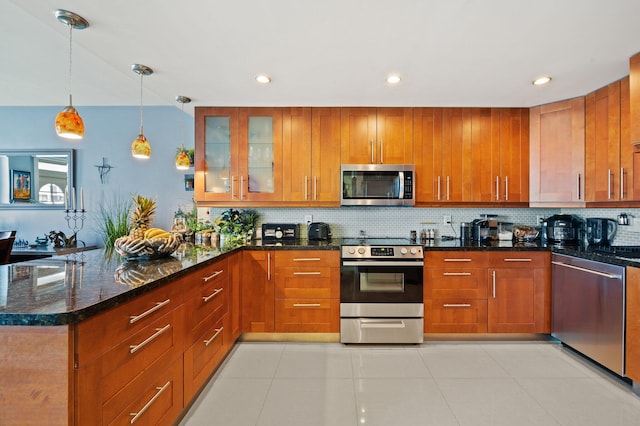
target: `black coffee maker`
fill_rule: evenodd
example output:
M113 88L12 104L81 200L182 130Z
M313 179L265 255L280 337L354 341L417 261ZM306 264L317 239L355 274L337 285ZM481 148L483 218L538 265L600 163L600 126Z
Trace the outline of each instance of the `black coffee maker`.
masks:
M617 223L615 220L606 218L587 218L586 223L587 231L586 229L587 242L589 246L606 247L610 246L615 236L617 229Z

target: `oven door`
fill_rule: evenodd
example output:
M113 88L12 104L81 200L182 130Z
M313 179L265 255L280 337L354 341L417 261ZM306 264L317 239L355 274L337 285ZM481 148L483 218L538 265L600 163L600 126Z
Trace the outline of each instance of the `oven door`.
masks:
M417 261L345 260L342 260L340 277L340 299L341 303L423 303L423 261Z

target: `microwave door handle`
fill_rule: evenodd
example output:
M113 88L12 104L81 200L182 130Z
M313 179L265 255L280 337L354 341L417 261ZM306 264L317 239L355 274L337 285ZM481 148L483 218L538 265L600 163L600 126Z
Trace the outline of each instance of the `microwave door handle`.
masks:
M399 194L398 198L401 199L405 198L404 197L404 189L405 191L404 184L404 173L405 172L401 171L399 173Z

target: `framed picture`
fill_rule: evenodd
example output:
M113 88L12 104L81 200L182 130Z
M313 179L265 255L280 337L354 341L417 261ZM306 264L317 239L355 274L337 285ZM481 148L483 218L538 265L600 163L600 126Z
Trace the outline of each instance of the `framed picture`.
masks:
M14 201L31 201L32 189L31 172L25 171L13 170L11 171L12 177L12 197Z

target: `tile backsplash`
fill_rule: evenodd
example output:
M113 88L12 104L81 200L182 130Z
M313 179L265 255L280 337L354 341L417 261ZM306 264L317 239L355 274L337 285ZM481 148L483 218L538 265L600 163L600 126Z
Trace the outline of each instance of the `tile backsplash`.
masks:
M486 214L494 214L499 216L499 220L516 224L535 225L537 217L548 217L554 214L574 214L584 217L605 217L615 219L619 213L624 212L637 218L637 224L633 226L620 226L613 244L633 244L640 245L640 209L571 209L519 208L424 208L389 207L348 207L344 208L259 208L260 218L259 223L304 223L305 215L312 215L314 222L329 222L334 238L359 236L361 230L371 237L409 237L410 231L415 229L419 234L422 229L434 229L437 236L448 235L459 237L459 222L469 222ZM225 209L219 208L199 208L199 218L213 220ZM451 215L452 225L443 225L444 215ZM302 237L307 235L302 231Z

